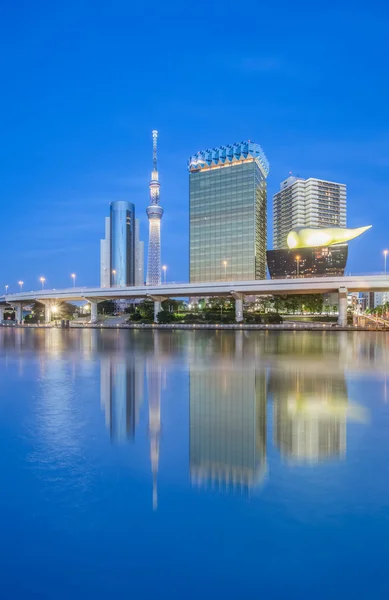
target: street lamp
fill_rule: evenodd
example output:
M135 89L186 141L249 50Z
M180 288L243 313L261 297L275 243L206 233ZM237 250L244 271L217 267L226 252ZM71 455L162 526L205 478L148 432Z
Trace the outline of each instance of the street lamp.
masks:
M24 282L23 281L19 281L18 283L20 287L20 291L22 292Z
M113 284L116 285L116 270L114 269L112 270L113 280Z
M9 285L5 285L6 295L7 295Z
M227 265L228 264L226 260L223 261L224 271L225 277L226 279L226 275Z
M72 273L74 274L71 274L71 277L73 281L73 287L75 287L76 278L76 274Z
M167 266L165 265L163 265L162 268L164 275L164 282L166 285L166 278Z
M296 256L297 272L297 277L299 277L299 268L300 256L298 255Z
M42 285L42 289L43 291L45 280L45 278L44 277L40 277L41 287Z
M388 250L384 250L383 252L384 256L384 273L386 274L387 269L386 268L387 260L387 256L389 251Z

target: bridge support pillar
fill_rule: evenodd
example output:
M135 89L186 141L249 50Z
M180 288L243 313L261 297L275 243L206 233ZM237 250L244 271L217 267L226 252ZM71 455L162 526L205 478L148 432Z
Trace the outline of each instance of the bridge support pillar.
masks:
M241 293L237 293L234 291L230 291L231 295L235 300L235 318L237 323L239 323L243 322L243 303L244 295Z
M23 304L22 302L18 302L16 303L12 303L11 305L15 312L15 323L18 324L22 324L23 320Z
M98 322L98 304L105 300L98 298L99 299L93 298L85 298L86 301L90 303L91 309L91 315L90 324L94 324Z
M347 288L341 287L343 288L339 288L338 312L338 325L342 327L348 326L347 325L347 295L348 293Z
M161 301L154 301L154 323L158 323L158 314L162 309L162 305Z
M98 317L98 303L96 302L91 302L91 323L97 323Z
M154 301L154 323L158 324L158 314L162 309L162 303L163 301L168 299L168 298L164 296L159 296L149 295L146 297Z
M39 302L44 305L45 311L45 324L50 324L52 319L52 315L57 309L53 307L57 307L58 303L54 300L50 299L40 299Z

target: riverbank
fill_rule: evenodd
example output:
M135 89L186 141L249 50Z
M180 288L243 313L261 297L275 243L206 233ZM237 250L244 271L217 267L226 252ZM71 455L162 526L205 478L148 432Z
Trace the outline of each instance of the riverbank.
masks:
M378 327L374 326L351 326L342 327L332 323L299 322L295 323L291 322L284 322L281 324L189 324L138 324L134 323L128 324L113 325L102 323L93 323L75 324L70 323L69 329L137 329L141 330L154 329L177 330L219 330L282 331L365 331L375 331L389 332L389 328ZM8 328L19 328L28 329L37 328L39 329L52 328L62 329L58 325L42 324L19 325L13 324L2 324L1 327Z

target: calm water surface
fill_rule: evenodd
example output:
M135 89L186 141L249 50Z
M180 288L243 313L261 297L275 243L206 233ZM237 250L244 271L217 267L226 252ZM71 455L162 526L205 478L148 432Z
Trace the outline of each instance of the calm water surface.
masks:
M0 329L0 458L1 463L0 534L1 597L7 599L44 599L157 598L292 598L301 599L388 598L389 516L389 335L381 333L296 332L104 331L14 330Z

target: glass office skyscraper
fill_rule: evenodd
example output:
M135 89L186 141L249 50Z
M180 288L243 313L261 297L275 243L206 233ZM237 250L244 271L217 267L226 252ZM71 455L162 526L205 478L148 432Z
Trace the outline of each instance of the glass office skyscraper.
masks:
M135 208L133 204L126 201L116 201L111 203L110 208L110 217L111 229L110 233L111 251L111 285L124 287L135 284Z
M135 218L135 209L133 204L123 201L117 201L110 204L110 217L105 217L105 238L100 241L100 287L105 288L113 286L126 286L133 285L140 286L144 285L144 242L140 240L140 227L139 220Z
M251 142L243 142L232 145L224 146L194 154L189 160L190 184L190 282L255 280L266 278L266 250L267 232L266 213L267 193L266 180L269 170L269 164L260 146Z

